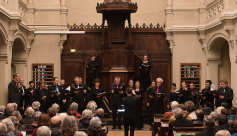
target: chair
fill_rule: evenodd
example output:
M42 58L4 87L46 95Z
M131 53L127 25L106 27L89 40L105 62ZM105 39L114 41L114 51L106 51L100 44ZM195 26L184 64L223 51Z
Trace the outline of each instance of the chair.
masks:
M200 132L204 130L204 128L202 127L174 127L173 130L173 135L176 136L178 135L176 134L186 134L188 136L193 136L198 132Z

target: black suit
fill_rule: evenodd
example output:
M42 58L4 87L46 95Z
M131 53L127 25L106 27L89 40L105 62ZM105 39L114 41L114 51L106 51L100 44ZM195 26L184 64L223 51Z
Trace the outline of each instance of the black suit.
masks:
M68 104L68 102L70 98L70 92L66 90L65 91L66 87L65 86L61 86L60 84L59 88L60 94L60 108L61 112L67 112ZM66 100L66 103L63 103L63 100Z
M229 87L227 86L225 89L223 88L219 90L219 93L223 95L224 97L224 99L220 99L219 97L218 101L218 106L221 106L221 103L225 102L230 106L228 107L232 107L233 94L233 90Z
M18 110L20 111L21 115L23 115L26 108L26 102L25 104L26 100L26 95L23 95L23 93L26 93L26 88L23 84L20 90L20 104L18 106ZM24 107L24 110L22 110L22 107Z
M60 96L58 96L55 94L53 98L52 96L49 100L49 106L48 104L49 108L48 106L49 109L52 105L52 104L56 103L60 105ZM59 91L59 87L57 84L56 86L54 85L50 86L49 85L48 92L48 93L53 91L57 91L56 87L57 89L58 87L58 92L61 92Z
M136 105L137 97L131 96L126 96L128 97L124 97L124 106L125 110L123 118L124 124L125 136L129 136L128 135L129 125L130 127L130 136L134 136L134 132L136 124ZM139 119L138 117L137 119Z
M13 79L9 84L8 87L8 91L9 103L14 103L14 102L19 105L20 103L20 95L19 90L16 85L16 83Z
M187 101L192 100L192 98L191 89L189 88L186 89L188 90L183 90L183 88L182 88L178 91L182 94L184 95L179 98L180 104L183 104Z
M93 61L89 61L87 64L87 66L90 68L86 68L86 81L87 85L91 88L93 85L93 83L96 77L96 72L98 68L99 64L98 65L97 61L91 62ZM95 68L95 70L91 69L94 68Z
M31 106L32 104L35 100L34 95L35 91L34 88L30 88L30 86L26 91L25 93L26 97L26 106ZM33 92L33 96L32 94Z
M203 97L206 96L206 99L203 99L202 106L203 108L204 106L204 105L207 101L213 104L214 107L214 97L211 91L210 92L210 88L209 90L203 89L202 92L203 95L204 93Z
M97 94L102 93L103 93L103 91L102 87L99 87L99 89L94 88L96 87L91 87L91 94L92 100L96 102L97 106L97 108L102 108L103 99L102 101L103 96L97 97Z
M117 88L117 85L116 84L112 84L110 87L110 90L108 92L111 96L112 94L112 100L111 105L112 103L112 108L113 124L114 129L116 126L116 120L117 110L120 109L121 109L121 105L123 104L123 100L122 99L125 93L125 86L123 84L119 84L118 87L118 89L123 90L123 94L121 94L117 92L115 92L115 88ZM121 127L121 113L118 113L118 127ZM114 93L110 92L113 90L114 90Z
M34 118L32 117L26 117L20 121L21 127L20 125L20 129L26 129L26 125L28 124L32 124L34 122ZM28 126L27 130L28 129L32 130L35 128L32 126Z
M192 97L191 95L192 102L193 102L196 109L200 106L199 105L200 100L198 95L199 93L199 91L195 89L193 91L191 88L191 93Z
M192 121L186 119L182 117L180 118L179 118L169 123L168 136L173 136L173 127L193 127L193 125Z
M195 134L195 136L215 136L215 135L217 131L214 127L208 127L206 128L202 131Z
M156 92L157 94L157 86L156 86L152 88L149 95L154 97L151 99L150 99L149 103L152 103L153 113L154 114L161 114L165 113L163 111L163 99L166 97L163 95L160 96L162 97L157 97ZM158 93L164 93L165 95L165 88L163 87L159 87L159 89Z
M35 101L39 101L41 105L40 107L40 111L44 113L46 113L48 108L47 107L47 103L49 98L47 98L51 96L48 96L48 90L46 89L42 89L41 91L39 87L37 90L36 89L34 94L35 96ZM46 96L46 99L42 99L43 96Z

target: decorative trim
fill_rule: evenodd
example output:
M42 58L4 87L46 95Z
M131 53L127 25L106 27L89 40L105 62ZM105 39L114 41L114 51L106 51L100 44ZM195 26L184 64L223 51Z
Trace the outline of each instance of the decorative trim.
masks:
M85 34L85 31L34 31L34 34Z
M206 8L207 10L207 19L214 17L214 16L223 12L225 6L224 1L225 0L216 0L212 2L213 3L208 4Z

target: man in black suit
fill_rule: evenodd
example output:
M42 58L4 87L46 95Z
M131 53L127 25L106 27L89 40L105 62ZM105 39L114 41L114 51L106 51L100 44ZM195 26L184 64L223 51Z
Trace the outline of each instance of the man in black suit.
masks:
M217 131L215 128L215 118L209 115L208 115L204 117L203 121L203 125L205 129L202 131L195 134L195 136L215 136L215 135Z
M233 90L229 87L228 86L228 81L225 79L224 79L220 81L220 83L222 87L223 88L219 90L219 93L222 95L219 95L218 103L218 107L221 106L221 103L225 102L230 106L228 107L232 107L233 94Z
M173 136L173 127L193 127L193 125L192 121L188 120L184 118L183 117L183 110L180 108L175 108L173 112L174 116L174 117L177 119L169 123L168 136Z
M190 86L192 98L192 102L194 103L195 109L198 109L199 105L199 102L200 100L198 96L199 93L198 90L195 89L195 84L194 83L190 83Z
M124 99L124 106L125 110L123 118L124 124L124 126L125 136L128 136L129 126L130 128L130 136L134 136L134 132L136 123L136 105L137 97L135 97L132 95L132 91L135 95L135 91L134 93L131 88L130 88L126 90L127 94L126 98L125 96Z
M60 94L61 95L60 98L61 98L60 103L60 108L61 112L67 112L69 97L70 99L69 92L71 90L66 90L65 84L65 80L63 79L61 79L59 88Z
M50 92L48 93L56 91L56 95L54 95L54 96L50 98L48 108L52 106L52 104L56 103L59 104L60 102L60 93L58 83L59 79L56 77L54 77L53 80L53 85L48 88L48 92Z
M206 80L205 83L205 87L206 88L202 89L202 95L203 93L202 100L202 107L204 107L204 105L207 101L213 104L214 106L214 96L211 91L211 89L212 81L210 80ZM213 106L212 108L214 109Z
M21 77L19 81L21 85L21 89L20 102L20 106L22 106L22 108L17 110L21 110L21 114L23 115L26 108L26 97L25 93L26 91L26 87L22 84L24 84L24 79L22 78ZM18 107L20 108L19 105Z
M153 113L154 114L162 114L164 113L163 108L163 100L165 97L165 88L164 88L160 85L163 83L163 79L161 78L157 78L156 81L156 86L151 89L150 92L149 96L151 99L149 101L150 104L148 105L152 105ZM154 104L151 104L152 103Z
M34 101L35 100L34 95L35 92L34 87L34 82L32 81L29 82L29 87L26 91L25 93L26 97L26 107L30 107Z
M20 103L20 96L19 89L17 87L17 82L19 82L19 79L20 77L18 73L14 73L13 76L13 80L9 83L8 88L8 99L9 103L14 103L14 102L19 105Z
M88 62L86 68L86 82L87 86L91 88L93 85L93 83L96 77L96 72L98 68L99 64L98 64L96 60L95 62L95 56L93 56L95 55L91 56L91 61Z
M125 93L125 87L124 85L120 83L120 77L115 77L115 84L112 84L109 89L108 94L112 95L112 100L111 105L112 103L112 108L113 124L113 129L116 129L116 120L117 110L120 109L121 109L121 105L123 104L123 100L122 100ZM118 113L118 129L122 129L121 126L121 113Z

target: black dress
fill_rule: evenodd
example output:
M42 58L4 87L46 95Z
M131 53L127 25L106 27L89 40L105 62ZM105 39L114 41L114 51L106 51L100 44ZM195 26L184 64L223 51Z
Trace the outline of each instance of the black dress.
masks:
M206 99L202 99L202 107L204 107L204 105L207 101L211 103L212 103L213 106L214 106L214 97L211 91L210 92L210 87L208 90L204 89L202 89L202 97L206 96ZM211 107L213 108L215 107L213 107Z
M40 89L39 87L36 91L35 89L35 100L40 102L41 106L40 104L40 111L44 113L48 112L47 111L47 106L48 108L47 104L48 96L47 97L48 93L48 90L44 89L40 90ZM43 96L46 96L46 99L42 99Z
M151 63L149 62L145 63L141 63L140 68L141 66L140 71L140 76L141 88L147 89L150 85L151 83L150 73L151 67Z
M143 128L143 108L142 110L143 106L144 92L145 91L141 88L139 88L139 92L138 90L137 92L135 87L133 88L135 91L136 95L140 95L142 96L137 98L139 99L136 101L136 109L135 107L136 113L136 123L135 127L138 128Z
M70 98L69 91L65 89L67 88L64 86L59 86L60 96L60 111L63 112L67 112L68 106L68 102ZM63 103L63 100L66 100L66 103Z
M191 101L192 99L191 89L189 88L186 89L188 90L185 90L182 88L179 90L180 94L183 94L183 96L179 98L180 105L181 104L183 104L187 101Z
M102 108L102 102L103 104L102 100L103 96L99 97L97 97L97 94L102 93L103 93L103 91L102 87L99 87L99 89L97 89L94 87L92 87L91 90L91 94L92 100L96 102L97 106L97 108Z
M175 101L179 102L179 97L177 93L172 91L170 91L169 96L170 94L169 98L169 102L171 102Z
M94 62L90 61L87 63L88 68L86 68L86 80L87 86L91 88L93 85L93 83L96 77L96 72L98 68L99 65L98 65L97 61L92 61ZM91 68L95 68L95 70L94 70Z

